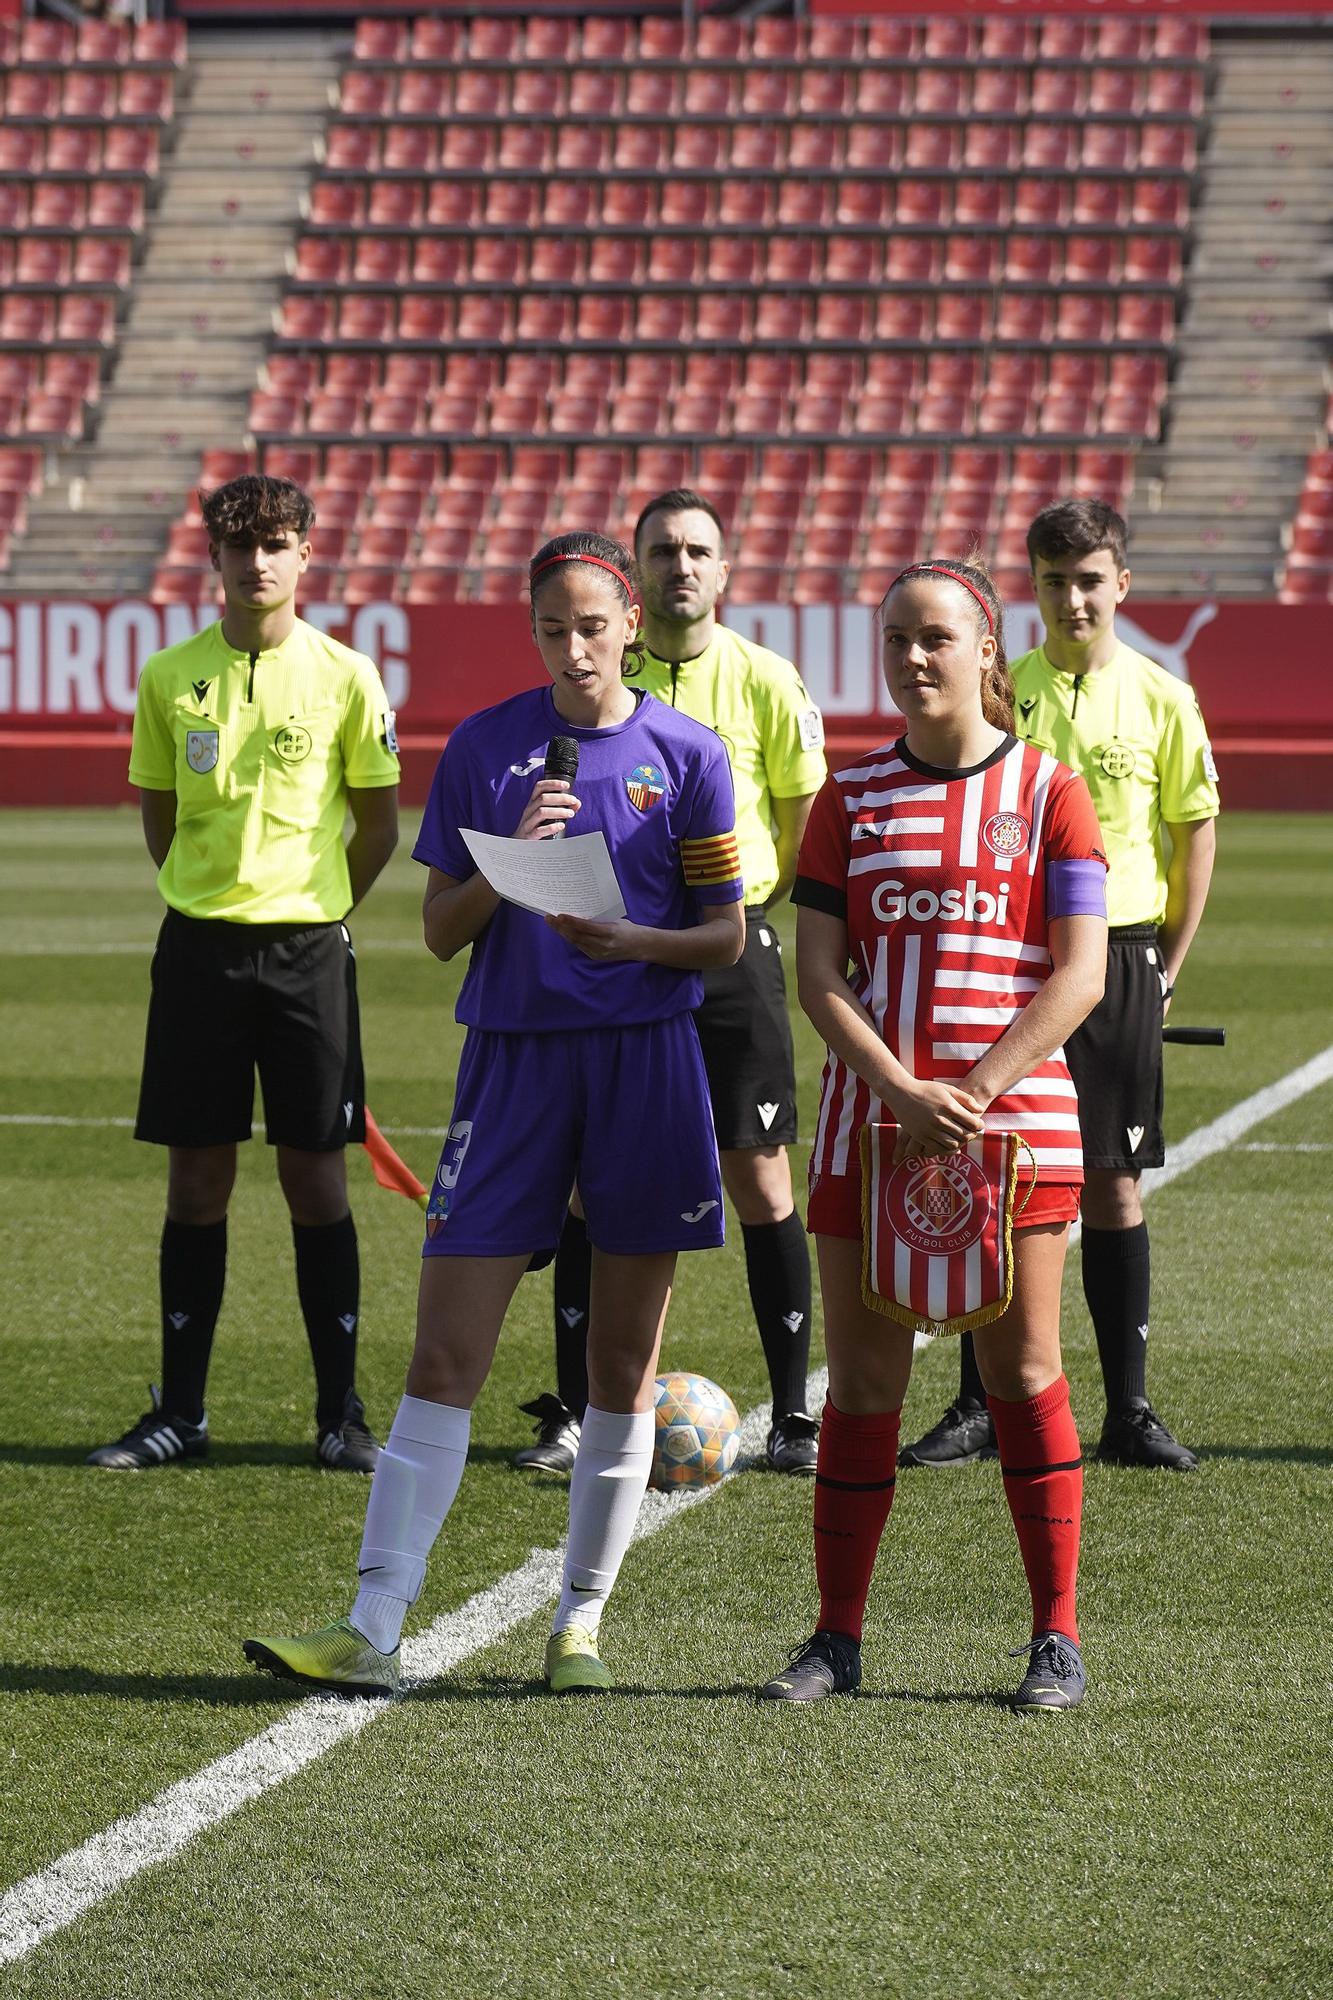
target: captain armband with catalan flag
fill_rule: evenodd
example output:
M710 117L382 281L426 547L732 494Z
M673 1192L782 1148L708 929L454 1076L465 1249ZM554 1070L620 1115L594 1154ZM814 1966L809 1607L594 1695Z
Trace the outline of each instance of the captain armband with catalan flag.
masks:
M709 891L720 889L729 890L740 882L741 874L738 842L734 828L726 832L702 838L682 838L679 845L685 883L705 901L710 900ZM713 900L733 900L730 895Z

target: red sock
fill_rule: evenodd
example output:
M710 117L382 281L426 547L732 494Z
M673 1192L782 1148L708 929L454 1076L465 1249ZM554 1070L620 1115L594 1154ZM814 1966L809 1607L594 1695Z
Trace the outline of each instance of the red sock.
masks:
M1056 1630L1077 1642L1076 1585L1083 1487L1081 1450L1070 1407L1068 1382L1063 1374L1037 1396L1019 1403L988 1396L1007 1497L1032 1598L1034 1635Z
M893 1499L901 1412L849 1416L838 1409L826 1400L820 1432L814 1508L815 1565L821 1600L820 1627L861 1639L865 1604L877 1552Z

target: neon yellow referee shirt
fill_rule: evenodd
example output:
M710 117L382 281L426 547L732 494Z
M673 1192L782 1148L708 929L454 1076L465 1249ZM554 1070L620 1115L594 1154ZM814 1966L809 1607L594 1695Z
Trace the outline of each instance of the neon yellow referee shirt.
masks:
M767 903L778 883L779 867L773 827L772 800L810 796L818 791L826 778L822 718L791 662L718 624L706 649L692 659L672 663L646 653L644 668L629 681L715 731L723 739L732 767L736 809L736 829L747 905Z
M1167 873L1160 835L1161 822L1184 823L1215 817L1219 810L1216 770L1194 689L1142 654L1123 644L1104 666L1077 677L1052 665L1041 647L1011 663L1017 733L1085 776L1106 841L1108 921L1113 926L1160 924L1166 913Z
M375 663L299 620L280 646L252 656L227 642L220 620L192 638L149 657L141 675L133 726L129 781L142 789L176 792L176 832L157 883L168 905L191 917L257 924L313 924L341 920L352 902L343 835L348 789L394 786L400 778L392 716Z

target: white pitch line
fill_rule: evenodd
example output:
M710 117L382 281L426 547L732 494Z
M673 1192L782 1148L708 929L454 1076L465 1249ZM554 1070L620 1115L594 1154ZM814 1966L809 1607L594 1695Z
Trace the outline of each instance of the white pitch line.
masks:
M198 1835L290 1777L397 1706L380 1698L309 1696L277 1722L195 1774L172 1785L139 1810L120 1819L47 1867L14 1884L0 1899L0 1965L16 1963L147 1868L169 1860ZM534 1550L526 1561L456 1609L437 1618L425 1632L403 1643L403 1666L413 1681L431 1681L497 1642L559 1594L564 1543L554 1550ZM633 1537L642 1541L721 1490L717 1487L646 1494ZM740 1427L742 1462L761 1454L771 1416L771 1404L750 1410ZM828 1377L821 1368L807 1379L808 1407L819 1407Z
M171 1858L196 1836L293 1775L394 1706L389 1703L310 1696L285 1717L233 1751L15 1885L0 1898L0 1964L16 1963L145 1869ZM404 1645L405 1664L416 1679L431 1679L492 1644L550 1600L558 1587L563 1547L532 1553L527 1561ZM1333 1078L1332 1046L1193 1133L1177 1147L1171 1164L1144 1175L1144 1194L1150 1194L1234 1142L1248 1130ZM636 1540L650 1535L721 1488L679 1494L646 1496L636 1530ZM741 1427L742 1452L755 1455L761 1447L769 1420L769 1405L749 1412ZM820 1370L807 1383L812 1406L822 1396L827 1374Z
M0 948L0 960L39 957L64 958L94 956L137 956L150 959L154 951L157 939L151 938L142 942L118 941L87 943L7 944ZM399 937L375 939L358 936L353 940L356 951L367 953L413 953L425 958L428 951L423 941Z

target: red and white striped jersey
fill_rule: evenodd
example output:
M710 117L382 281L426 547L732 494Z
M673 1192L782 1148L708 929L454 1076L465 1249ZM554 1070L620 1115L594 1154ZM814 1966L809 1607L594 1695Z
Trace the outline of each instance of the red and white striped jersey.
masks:
M846 920L852 986L896 1058L914 1077L961 1081L1049 978L1046 864L1063 860L1105 861L1100 830L1085 781L1043 751L1007 736L988 760L970 771L948 772L920 764L901 741L876 751L858 766L832 774L816 799L802 845L792 900ZM1060 1049L987 1109L986 1128L1019 1132L1033 1148L1041 1180L1081 1181L1082 1161L1076 1091ZM845 1174L856 1169L858 1130L867 1122L895 1123L893 1115L831 1051L825 1066L811 1173Z

